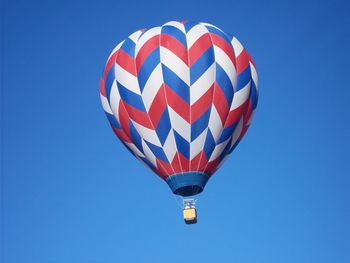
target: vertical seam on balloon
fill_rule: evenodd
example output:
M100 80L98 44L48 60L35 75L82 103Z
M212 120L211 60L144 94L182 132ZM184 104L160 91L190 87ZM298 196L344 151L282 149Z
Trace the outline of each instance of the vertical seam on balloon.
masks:
M114 118L117 120L121 128L121 129L126 136L126 137L130 139L130 141L132 141L128 134L127 134L123 128L123 127L120 123L119 116L115 116L113 111L112 110ZM117 62L117 60L119 53L118 53L115 58L113 67L113 70L115 70L114 66ZM113 81L114 82L116 83L117 90L118 88L118 94L119 92L118 84L115 77ZM111 109L112 109L112 107L109 100L107 100L108 103ZM120 104L125 108L123 103L121 104L121 97L119 103ZM120 48L116 50L116 52L121 48L119 47ZM130 118L128 114L129 120ZM118 107L120 106L118 105L117 105Z
M233 142L233 135L236 129L236 127L234 130L232 134L230 143L231 145L229 151L231 151L231 152L239 145L235 143L241 138L241 135L244 129L245 129L245 130L244 134L246 132L248 128L246 129L245 128L244 121L244 117L248 109L248 105L245 105L245 107L243 111L242 112L242 116L240 119L240 120L242 119L242 132L241 130L239 137L235 140L237 141ZM241 55L244 50L248 56L248 60L249 62L248 64L250 72L249 90L249 94L245 102L244 102L245 104L247 100L251 100L252 88L252 82L254 82L252 76L252 65L255 69L254 64L255 63L251 63L252 61L252 60L249 54L242 44L243 49L241 53ZM251 116L251 114L248 119L249 120ZM239 42L239 41L237 38L236 40ZM221 162L221 160L219 164L220 166ZM247 125L248 127L250 126L248 125ZM235 146L234 146L235 144L237 145ZM238 74L237 77L238 79ZM234 147L233 149L233 145ZM232 46L232 43L231 44Z
M163 70L163 66L161 54L160 55L160 61L162 78L163 80L162 87L164 90L164 94L166 102L168 113L169 120L171 125L171 131L169 131L173 133L173 139L174 147L176 148L176 152L175 154L177 157L180 167L181 172L183 175L183 170L182 165L180 161L179 151L178 150L175 138L174 130L172 126L172 122L168 108L169 106L167 98L167 94L164 83ZM164 23L161 27L159 38L159 46L160 50L162 48L161 43L162 29L164 25ZM170 163L175 175L175 171L172 165L172 160Z
M191 66L190 60L189 49L187 43L188 39L187 38L187 33L188 33L186 29L185 28L186 36L186 42L187 48L186 46L187 55L187 59L189 71L189 99L190 97L189 104L190 104L189 111L190 128L189 135L190 133L189 151L189 171L191 171L191 135L192 131L191 114L191 85L192 87L191 78Z
M242 125L242 129L243 131L245 126L244 123L244 117L248 109L248 105L245 105L245 107L243 111L242 112L242 117L241 117L243 122ZM244 103L248 102L246 101L249 100L250 100L250 96L252 91L252 87L251 83L252 79L250 79L249 84L249 94L245 102ZM233 137L234 131L235 133L236 128L235 128L231 136L231 139L230 144L232 144ZM235 142L233 143L235 143L239 140L240 136L239 136ZM230 149L231 151L231 147L230 145ZM250 65L249 66L250 68Z
M252 77L252 67L254 67L255 72L256 70L256 69L253 62L252 64L252 60L249 55L248 57L249 61L249 66L251 74L250 73L250 87L249 94L247 100L251 100L252 88L252 83L253 81L257 89L257 85L254 81ZM245 125L244 124L244 117L247 112L248 108L248 105L246 105L241 117L243 122L242 127L243 125L242 130L245 129L243 136L244 136L248 129L250 125L251 124ZM237 146L236 142L240 139L238 138L242 138L240 133L240 135L234 143L232 144L232 141L230 142L232 145L230 148L230 151L233 151ZM253 111L252 111L248 118L247 123L250 123L253 116ZM235 143L236 145L235 147L234 145ZM246 49L245 51L247 52ZM242 134L242 131L241 132Z
M131 120L130 114L129 113L124 105L124 101L122 104L122 106L127 114L128 119ZM142 141L144 141L144 140L140 133L135 126L135 130L136 129L138 133L141 138ZM118 53L115 60L115 64L116 64L118 59L119 53ZM118 90L119 93L119 86L117 81L115 79ZM156 164L155 167L159 172L160 172ZM123 128L122 126L122 130L126 133ZM146 159L147 159L147 156L143 153L144 154ZM146 163L141 159L144 164ZM129 139L132 141L132 138ZM136 51L136 47L135 45L135 49ZM137 159L139 159L138 157ZM146 166L148 166L147 164ZM122 48L122 45L121 46ZM121 99L122 101L122 98Z
M214 73L215 75L214 80L212 93L212 97L210 109L212 111L213 104L215 93L215 85L214 85L216 81L216 69L217 63L215 58L214 41L213 41L209 31L206 26L201 23L198 23L205 28L208 33L209 36L212 44L214 59L215 68ZM208 136L209 124L210 119L212 112L211 112L209 116L207 127L206 135L202 146L203 150L202 150L198 164L196 171L199 171L200 164L204 153L204 148L207 136ZM208 160L209 162L209 159Z
M210 161L209 161L217 145L215 141L215 145L213 150L210 155L209 157L208 155L208 161L203 170L205 172L207 168ZM235 55L235 59L236 63L235 67L236 73L236 79L237 79L237 64L237 59L234 48L231 42L232 41L231 39L230 44ZM234 87L233 97L232 98L231 105L229 105L229 110L228 114L230 113L230 109L232 104L234 100L234 98L236 91L237 84L237 80L236 81L236 83ZM223 125L220 135L219 134L218 138L219 140L223 132L225 125L225 124L227 120L227 116L226 119ZM226 33L221 30L219 30L225 34L230 40L230 36L229 38ZM229 139L227 140L231 140L232 138L232 134Z
M140 156L139 156L131 149L127 143L123 144L131 151L134 153L135 158L136 158L139 160L147 167L151 170L152 170L150 166L143 161ZM115 117L113 110L112 113L113 113L113 117L117 120L120 125L121 129L121 130L130 141L132 142L132 140L128 135L123 128L123 127L120 123L120 119L119 121L116 115ZM114 66L117 62L117 60L119 53L118 53L115 58L113 67L113 71L114 69L115 71ZM116 83L118 94L119 92L118 84L115 78L114 80L112 81ZM122 102L120 97L120 101L119 103L125 110L127 112L125 108L123 103ZM107 102L112 111L111 105L108 99L107 98ZM120 49L122 45L115 51L116 52ZM121 139L117 136L119 140L124 141ZM128 113L128 117L130 120L130 117ZM132 144L134 144L136 148L138 148L134 143ZM119 106L118 104L117 106Z
M138 73L135 60L136 58L136 52L138 41L135 44L134 54L133 59L134 57L134 66L136 74L138 75ZM155 128L153 123L148 114L146 114L153 129L157 136L159 141L161 141L160 140L157 133L155 132ZM138 77L136 77L139 89L141 92L140 85ZM160 161L159 160L159 165L165 170L163 171L167 171ZM153 151L152 153L158 160L158 157L154 155ZM143 98L142 100L143 106L144 104ZM139 40L140 36L141 38L141 34L138 39ZM140 134L142 140L143 139L141 135ZM166 156L167 160L169 158ZM173 168L171 167L173 171L174 172ZM170 164L170 161L168 160L169 162ZM144 34L146 31L145 29L145 31ZM159 171L158 167L157 168ZM169 176L168 174L167 177ZM142 98L142 96L140 97Z

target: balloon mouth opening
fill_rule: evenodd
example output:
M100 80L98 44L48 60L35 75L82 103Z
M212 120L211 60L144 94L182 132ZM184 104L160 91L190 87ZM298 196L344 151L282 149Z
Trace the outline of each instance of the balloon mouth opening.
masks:
M166 181L169 186L174 194L182 196L192 196L200 193L203 191L206 184L209 178L209 177L206 173L200 172L186 172L182 173L176 174L169 176L166 180Z
M187 186L179 188L174 191L174 194L182 196L192 196L201 193L203 190L203 188L199 186L195 185L193 187L193 185L191 186Z

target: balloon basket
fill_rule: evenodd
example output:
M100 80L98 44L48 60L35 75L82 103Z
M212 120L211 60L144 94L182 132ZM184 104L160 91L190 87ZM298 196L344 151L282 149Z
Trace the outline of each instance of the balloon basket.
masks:
M195 200L193 199L184 199L183 202L183 206L184 206L183 210L183 214L184 220L186 224L196 224L197 222L197 214L195 206Z

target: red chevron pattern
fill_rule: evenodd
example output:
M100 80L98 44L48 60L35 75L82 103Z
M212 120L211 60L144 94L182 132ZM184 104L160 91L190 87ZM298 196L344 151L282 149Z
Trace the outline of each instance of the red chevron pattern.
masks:
M103 107L115 134L132 153L153 171L165 180L170 176L192 172L199 172L209 175L213 174L242 138L249 126L257 105L258 93L258 81L255 65L250 56L237 39L231 37L213 25L202 23L171 21L160 27L137 31L122 42L113 50L107 61L100 84L100 94Z

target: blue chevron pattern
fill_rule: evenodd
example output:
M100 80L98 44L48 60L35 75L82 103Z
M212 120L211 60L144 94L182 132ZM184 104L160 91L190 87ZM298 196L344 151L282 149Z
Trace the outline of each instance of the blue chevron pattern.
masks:
M124 145L143 163L165 180L173 175L196 172L209 176L214 173L241 140L248 128L257 106L258 96L258 80L254 62L238 40L230 36L214 25L189 21L171 21L159 27L136 31L116 47L108 58L100 86L100 95L104 110L111 126Z

